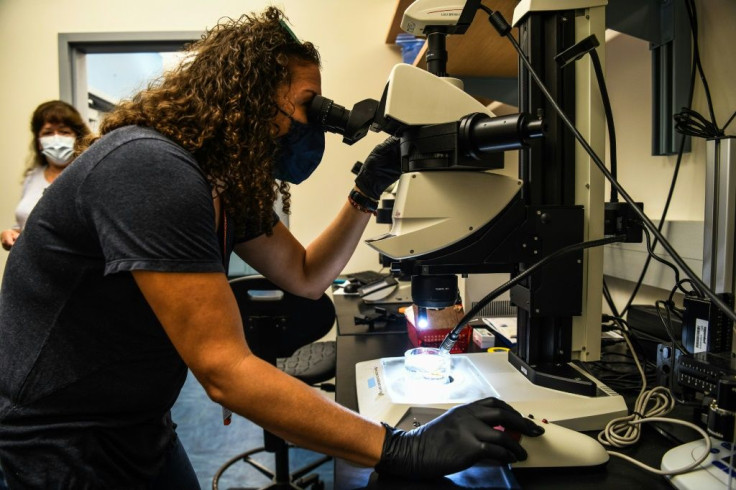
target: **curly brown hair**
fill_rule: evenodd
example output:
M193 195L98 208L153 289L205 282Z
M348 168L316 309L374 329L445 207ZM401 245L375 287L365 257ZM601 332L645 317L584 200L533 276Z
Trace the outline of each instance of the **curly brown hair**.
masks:
M79 151L79 147L82 143L83 139L88 137L92 134L89 128L78 111L72 105L60 100L52 100L40 104L34 111L31 117L30 128L33 136L30 145L30 156L25 170L22 176L27 176L34 168L48 165L46 158L41 152L38 141L40 131L46 123L63 124L73 130L76 136L75 149L75 157Z
M288 213L290 204L289 186L284 181L279 185L272 175L273 162L278 153L277 127L273 121L278 111L275 99L278 87L291 83L287 64L291 59L320 66L320 57L313 43L299 41L286 25L284 13L276 7L268 7L262 14L250 13L236 19L224 19L185 49L185 57L179 66L165 74L131 99L120 103L103 120L99 128L100 136L125 125L135 125L153 128L192 153L234 222L236 233L242 233L247 225L271 234L274 203L281 192L284 213ZM98 137L89 137L86 142L87 146Z

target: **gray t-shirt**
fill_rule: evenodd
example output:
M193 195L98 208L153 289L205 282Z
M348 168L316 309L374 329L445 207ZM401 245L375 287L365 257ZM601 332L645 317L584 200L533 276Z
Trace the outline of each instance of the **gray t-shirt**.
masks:
M186 368L131 276L130 270L186 272L223 272L223 243L217 237L211 188L191 154L151 129L130 126L112 132L90 147L48 188L30 216L25 229L9 254L0 294L0 455L5 471L30 486L46 488L134 488L157 473L175 436L169 412L186 377Z

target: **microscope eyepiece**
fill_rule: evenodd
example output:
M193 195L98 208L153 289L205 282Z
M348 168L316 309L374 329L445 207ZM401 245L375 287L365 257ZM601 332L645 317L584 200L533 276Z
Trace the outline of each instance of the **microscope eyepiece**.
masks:
M339 134L344 135L347 127L350 115L350 111L336 103L332 100L317 94L311 102L308 112L308 117L309 121L320 125L323 130Z
M307 115L310 122L317 124L325 131L339 134L343 136L343 143L351 145L365 136L374 121L379 103L372 99L366 99L355 104L351 111L324 96L316 95L310 104Z

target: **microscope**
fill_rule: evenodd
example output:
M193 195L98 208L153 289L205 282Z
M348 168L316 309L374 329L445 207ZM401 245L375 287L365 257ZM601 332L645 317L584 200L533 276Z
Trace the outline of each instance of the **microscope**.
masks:
M349 110L320 95L313 100L310 117L351 145L371 131L388 133L400 139L402 172L395 191L390 232L367 240L367 244L391 260L391 271L411 278L412 300L419 310L449 308L458 302L458 275L493 273L521 274L541 259L567 246L603 236L603 177L576 144L523 65L519 71L519 113L498 117L462 89L462 82L446 74L446 36L463 34L474 20L481 0L417 0L406 9L400 26L407 32L427 38L427 71L404 63L393 67L380 100L365 99ZM444 407L484 396L500 396L518 409L548 414L547 418L577 430L601 430L610 419L627 414L624 399L570 361L594 361L600 358L602 250L580 250L553 260L510 289L511 300L518 308L518 340L516 353L468 354L456 364L469 364L467 373L454 379L472 394L471 398L425 399L422 403ZM593 88L594 70L584 59L563 70L551 58L594 32L603 37L605 0L522 2L513 13L521 48L567 114L571 114L583 134L599 151L603 147L605 122L600 98ZM393 424L418 395L383 397L386 390L399 385L390 376L395 360L386 359L356 367L356 376L378 377L379 392L358 390L360 411ZM519 177L512 178L493 171L503 168L503 151L519 150Z
M393 206L391 232L366 242L379 252L392 260L392 272L411 277L412 298L421 315L428 309L439 309L455 305L458 297L457 273L497 271L484 266L488 258L467 253L466 244L483 255L490 249L476 238L492 217L498 215L514 200L518 201L523 181L485 171L503 168L503 151L524 148L531 140L542 136L542 121L523 113L497 117L486 107L464 91L462 81L446 75L445 36L464 33L472 19L473 5L463 8L464 2L442 8L443 16L417 8L425 2L416 2L407 9L402 26L407 32L426 34L428 39L428 71L406 64L395 65L380 101L365 99L349 110L320 95L313 100L311 114L326 130L343 135L343 143L353 144L371 130L395 135L401 139L402 172ZM437 259L452 251L447 246L464 249L462 264L441 260L443 267L436 268ZM430 2L428 7L436 11L438 2ZM432 270L425 269L432 262Z

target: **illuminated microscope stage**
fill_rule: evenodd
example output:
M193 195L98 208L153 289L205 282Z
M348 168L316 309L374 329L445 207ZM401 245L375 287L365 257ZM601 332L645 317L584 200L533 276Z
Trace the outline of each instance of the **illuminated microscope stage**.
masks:
M370 419L396 426L412 407L424 407L448 409L456 405L492 396L506 401L523 415L533 415L578 431L601 430L613 418L624 416L628 414L623 398L592 377L598 386L598 395L593 397L573 394L534 385L510 364L506 352L489 353L452 354L451 381L417 380L404 369L404 357L384 358L356 363L356 383L359 412Z

